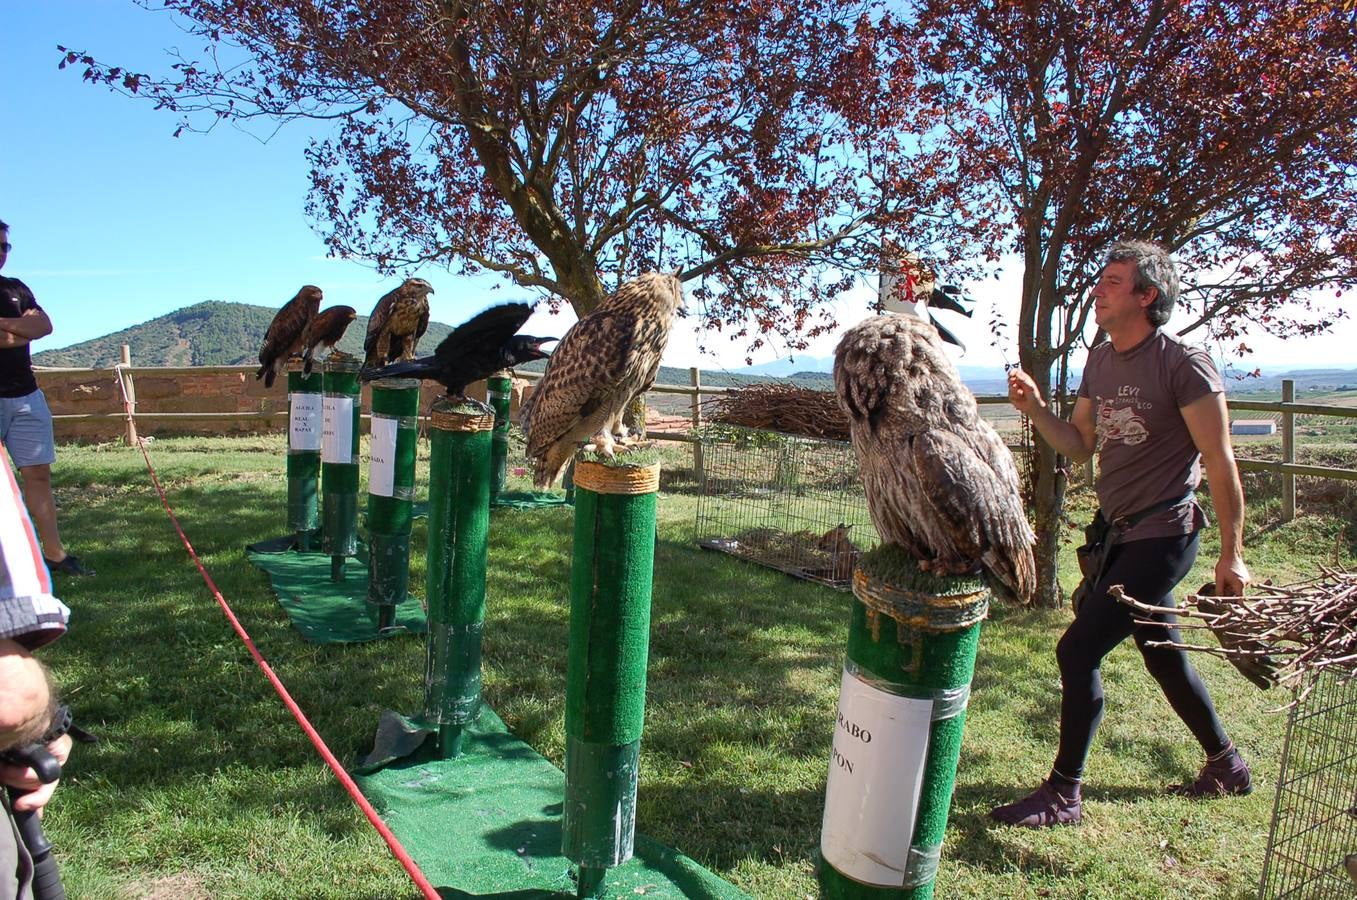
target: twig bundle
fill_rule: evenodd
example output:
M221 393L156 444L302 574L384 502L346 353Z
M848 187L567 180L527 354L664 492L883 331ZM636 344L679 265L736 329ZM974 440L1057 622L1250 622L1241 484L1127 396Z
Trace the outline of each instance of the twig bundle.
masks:
M1222 644L1219 648L1165 641L1153 643L1225 657L1247 674L1265 662L1279 684L1298 689L1297 700L1304 697L1320 674L1331 670L1345 677L1357 676L1357 573L1322 567L1319 577L1287 586L1261 585L1251 588L1251 596L1239 598L1214 598L1205 593L1189 594L1180 608L1150 606L1124 593L1120 584L1109 589L1112 596L1137 612L1137 622L1154 624L1153 615L1174 614L1187 619L1178 623L1179 628L1209 628Z
M703 403L707 418L714 422L807 437L840 441L849 441L848 421L833 393L787 384L767 383L749 385L716 397Z

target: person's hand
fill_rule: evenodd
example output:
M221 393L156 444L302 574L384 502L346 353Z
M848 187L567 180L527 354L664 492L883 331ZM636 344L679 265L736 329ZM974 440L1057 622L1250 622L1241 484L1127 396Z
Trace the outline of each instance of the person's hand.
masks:
M40 781L32 768L0 763L0 783L24 792L13 801L12 807L16 812L33 811L40 811L51 798L59 780L46 785ZM47 745L47 750L63 767L68 759L73 742L69 735L63 735Z
M1237 554L1231 555L1222 555L1215 568L1215 592L1217 597L1239 597L1243 596L1247 587L1251 582L1251 576L1242 558Z
M1036 385L1032 378L1020 369L1014 368L1008 372L1008 394L1011 404L1022 413L1030 415L1036 410L1041 408L1045 405L1041 398Z

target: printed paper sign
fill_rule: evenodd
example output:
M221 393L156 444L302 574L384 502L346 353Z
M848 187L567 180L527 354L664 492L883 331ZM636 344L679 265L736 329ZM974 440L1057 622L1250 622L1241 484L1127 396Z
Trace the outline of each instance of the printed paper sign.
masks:
M317 451L321 449L322 434L321 401L320 395L315 393L290 393L290 409L289 449L299 451Z
M927 751L933 703L929 700L906 698L877 689L844 670L839 706L832 746L820 847L824 859L841 873L866 884L897 887L903 885L909 849L912 840Z
M325 396L323 402L323 438L321 450L323 463L351 464L355 462L353 455L353 397Z
M371 456L369 472L369 493L376 496L393 497L395 488L394 475L398 427L397 419L374 416L371 419Z

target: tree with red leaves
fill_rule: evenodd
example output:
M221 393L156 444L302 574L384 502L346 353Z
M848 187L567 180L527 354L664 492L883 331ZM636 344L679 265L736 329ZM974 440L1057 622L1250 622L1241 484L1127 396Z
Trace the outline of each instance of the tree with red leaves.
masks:
M180 129L207 130L220 121L332 119L334 132L311 146L312 184L308 207L334 253L373 260L385 270L434 261L464 273L492 270L586 314L619 282L649 268L680 272L707 323L757 347L773 332L797 347L833 326L823 303L854 284L850 272L878 270L885 234L921 242L934 222L915 222L916 156L910 141L913 75L903 25L871 0L717 0L545 0L537 3L452 0L165 0L159 3L206 43L200 60L180 57L169 75L157 77L99 63L90 53L66 50L63 64L83 66L84 77L183 114ZM886 239L885 258L899 258L898 247Z
M1018 255L1023 265L1022 294L1012 299L1021 364L1046 396L1069 398L1068 356L1084 339L1092 308L1090 290L1106 248L1119 236L1152 239L1175 253L1185 278L1183 296L1169 328L1183 335L1204 326L1219 339L1236 339L1245 323L1299 338L1325 329L1343 312L1315 302L1314 289L1343 290L1357 281L1357 78L1353 5L1349 2L1114 0L966 4L924 0L914 23L918 55L918 103L929 112L930 146L957 160L944 196L963 197L990 217L992 251ZM1039 441L1033 465L1033 519L1038 535L1039 603L1061 602L1055 575L1066 483L1065 460ZM959 235L950 252L965 253L975 236Z

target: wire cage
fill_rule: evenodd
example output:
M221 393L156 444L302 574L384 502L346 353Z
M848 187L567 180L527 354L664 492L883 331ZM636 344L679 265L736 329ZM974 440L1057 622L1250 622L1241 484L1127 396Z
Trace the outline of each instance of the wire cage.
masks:
M696 532L700 546L841 589L848 589L858 555L879 543L866 506L855 455L850 444L727 425L709 425L696 432L701 448Z
M1308 695L1291 708L1259 893L1262 898L1351 898L1357 895L1356 878L1346 867L1348 854L1357 854L1357 676L1332 672L1321 674Z

